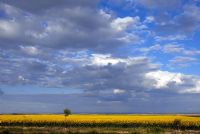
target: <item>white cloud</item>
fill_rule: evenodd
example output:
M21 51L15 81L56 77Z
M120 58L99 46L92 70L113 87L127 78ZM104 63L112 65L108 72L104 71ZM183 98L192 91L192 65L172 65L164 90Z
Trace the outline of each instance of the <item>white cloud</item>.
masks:
M200 55L200 50L184 50L183 54L184 53L186 55Z
M200 15L199 17L200 12L200 8L194 4L187 4L189 5L185 5L184 8L184 14L190 16L194 17L195 18L199 21L200 21Z
M166 44L163 49L164 52L167 53L180 53L185 49L179 45L173 44Z
M122 94L126 92L125 90L121 89L114 89L113 92L115 94Z
M103 10L102 9L99 11L100 15L101 15L106 19L111 19L112 17L112 15L108 13L107 13Z
M196 79L194 80L195 82L195 86L187 89L183 91L180 91L180 93L200 93L200 79Z
M145 20L144 19L144 23L151 23L155 21L155 20L154 16L147 16Z
M20 75L19 77L18 75L18 79L24 81L26 79L24 77Z
M143 45L150 47L138 49L142 54L154 51L159 52L156 56L163 60L173 56L175 58L168 61L175 65L184 63L197 61L196 57L189 56L199 55L200 51L195 49L189 48L192 46L179 44L175 41L181 41L187 39L187 34L199 29L199 6L183 6L184 13L181 13L182 9L174 15L163 13L163 10L167 11L171 8L175 9L179 2L170 2L162 0L111 0L114 2L119 1L123 2L126 1L133 12L128 16L121 17L111 11L111 9L103 9L97 8L97 4L98 0L59 0L60 2L56 0L42 0L40 4L34 0L24 3L23 0L3 0L0 3L0 8L3 12L3 16L0 21L0 84L5 85L36 85L44 87L60 87L67 90L76 88L80 90L80 102L82 105L84 99L92 98L88 103L99 102L98 108L108 101L112 102L127 102L131 101L128 107L138 110L134 106L146 104L144 108L148 105L152 106L152 102L161 103L170 101L174 103L171 99L172 93L176 101L178 93L200 93L200 78L193 75L186 75L182 73L169 72L160 70L159 65L152 62L149 57L138 57L134 50L136 47L129 44L138 44L142 42L137 48ZM133 14L137 14L142 15L139 13L153 15L140 18L139 16L132 17ZM52 99L52 102L61 104L63 102L76 102L72 101L53 102L60 99ZM139 11L142 9L141 4L151 10ZM148 43L159 40L159 44L152 45ZM136 103L140 100L147 100L145 103ZM170 41L174 41L170 44L161 44ZM152 13L151 9L160 8ZM113 111L113 104L108 107ZM78 98L74 94L70 98ZM31 99L40 101L34 97ZM122 10L127 9L125 5ZM160 55L163 51L165 55ZM120 111L117 106L116 111ZM43 101L46 103L45 97ZM154 100L150 102L148 99ZM14 6L6 5L9 4Z
M139 48L139 51L148 53L148 52L161 50L162 48L160 44L155 44L157 45L153 45L147 48Z
M140 19L138 16L136 17L131 17L117 18L112 21L111 26L111 27L117 31L123 31L127 29L128 27L135 28L138 23L139 23Z
M183 57L193 56L200 55L200 50L195 49L191 48L193 49L190 48L190 49L185 48L183 44L172 43L170 44L156 44L149 47L142 47L137 49L138 51L148 53L154 51L161 51L167 54L177 54L186 55Z
M156 82L153 86L158 89L164 88L168 88L168 84L171 82L175 82L177 85L182 84L182 79L181 81L182 74L178 73L171 73L167 71L153 71L155 72L150 72L146 74L146 77L152 79L154 79Z
M126 90L145 90L150 88L148 87L161 88L171 88L172 84L170 83L175 83L175 86L179 86L183 84L183 74L160 71L157 64L153 64L148 57L132 57L120 58L117 54L115 55L113 50L122 46L137 42L141 36L144 36L146 27L145 23L149 23L153 22L155 18L152 16L148 16L141 24L139 16L133 17L119 17L113 16L100 9L80 7L78 3L75 2L76 6L54 9L49 9L42 13L36 15L30 14L26 15L20 14L19 10L9 11L8 17L16 16L13 20L0 20L0 36L9 37L16 37L12 40L6 40L5 43L3 37L1 44L6 44L0 46L4 54L1 59L1 70L8 69L13 76L15 73L15 80L12 81L12 76L10 75L4 78L1 78L3 82L11 80L14 84L17 77L20 79L26 78L33 83L51 85L48 83L59 86L70 86L79 87L83 89L88 89L97 90L108 89L112 91L116 94L121 93ZM155 51L162 51L166 53L179 53L192 55L192 51L199 55L199 50L187 50L183 47L175 43L163 45L157 44L149 47L140 49L144 52ZM87 51L86 54L81 55L75 54L61 54L59 50L68 51L75 51L76 54L80 51ZM20 52L22 52L35 57L31 57L39 61L37 62L29 63L30 59L30 56L26 57ZM190 61L194 59L190 58L179 58L173 59L179 62ZM171 40L176 40L181 38L185 38L185 36L177 36L175 37L170 35L166 37ZM13 51L12 58L4 56L9 52L5 50ZM165 38L158 36L157 40L165 40ZM3 71L0 73L4 74L7 72ZM14 15L18 12L18 16ZM116 57L112 57L113 53ZM153 77L153 81L149 79ZM21 51L18 49L14 50L19 47ZM9 44L15 44L12 46ZM46 53L40 53L44 51ZM24 77L18 77L20 75ZM153 83L155 79L156 83ZM152 70L157 70L153 72Z
M153 88L158 89L164 89L166 90L175 92L180 93L200 93L200 78L195 76L182 74L183 73L174 73L166 71L162 71L158 70L159 71L155 71L147 73L146 76L147 78L155 80L155 83L153 84Z
M18 48L21 44L25 44L37 47L43 49L66 49L83 50L88 49L96 52L99 51L109 52L123 45L127 45L130 41L133 44L139 40L137 33L129 33L125 30L130 27L129 32L133 30L139 21L139 17L129 17L119 18L100 9L97 10L92 7L85 5L82 7L79 7L79 3L72 1L63 1L66 7L55 9L50 8L45 10L41 8L44 12L38 15L27 13L27 12L13 6L4 6L7 4L0 3L0 6L3 6L6 13L7 19L0 20L0 38L2 39L1 43L0 48L5 47L12 49ZM16 2L7 2L12 5L17 5L21 7L23 5L20 0L20 5ZM67 3L73 4L73 6L69 8ZM4 40L8 38L12 38L12 40ZM47 6L48 4L46 2L42 3ZM37 4L33 1L30 1L34 4ZM93 3L86 0L89 3ZM28 3L27 6L31 6ZM13 41L15 43L13 46ZM112 46L109 44L113 44ZM85 6L88 8L83 7Z
M185 35L171 35L167 36L155 36L155 40L158 41L173 41L182 40L186 40L187 38L187 36Z
M121 58L117 58L110 56L112 55L106 54L107 55L99 54L92 54L92 57L89 59L91 59L91 63L92 65L101 66L105 66L109 64L115 65L116 64L120 63L124 63L128 65L140 64L141 63L145 61L148 61L146 57L135 57ZM152 63L152 67L154 66Z
M48 37L48 32L44 31L46 32L39 32L31 31L27 31L26 30L25 35L35 38L37 40L44 39L42 38ZM48 29L47 28L47 30L48 30Z
M40 52L41 51L37 48L33 46L20 46L20 49L27 54L32 55L38 55Z
M129 44L137 42L140 43L138 42L142 42L140 39L140 37L134 33L128 33L124 36L117 39L121 41L122 41L128 44Z
M190 56L194 55L192 56L196 55L199 55L200 54L200 50L193 49L189 49L183 48L185 47L178 44L172 44L174 43L170 44L165 44L163 47L163 52L168 53L173 53L177 54L177 53L186 55Z
M169 61L173 64L182 63L193 62L197 61L197 59L192 57L178 56L173 59Z
M11 38L17 36L18 28L19 30L18 24L14 21L10 21L0 20L0 37L5 37L3 38L7 37L5 38Z
M91 57L92 63L93 65L104 66L105 65L112 64L116 64L120 62L126 62L126 60L118 58L112 58L111 55L107 55L97 54L93 54L92 59Z

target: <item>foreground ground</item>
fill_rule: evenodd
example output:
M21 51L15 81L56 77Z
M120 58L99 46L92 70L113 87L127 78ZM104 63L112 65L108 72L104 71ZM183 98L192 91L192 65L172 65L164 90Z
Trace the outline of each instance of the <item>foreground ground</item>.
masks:
M71 115L65 118L65 116L61 114L42 114L38 115L0 115L0 133L4 134L9 133L20 133L18 134L25 133L45 133L64 133L94 133L92 134L99 133L106 133L110 134L119 133L141 134L150 133L200 133L200 116L196 115L125 115L121 114L101 115L93 115L95 114L89 115L77 114Z
M72 127L68 128L58 127L1 127L0 130L0 134L200 134L200 130L181 130L169 129L153 127L149 128L137 127L139 128L122 128L104 127L100 128L94 127L95 128L87 127Z

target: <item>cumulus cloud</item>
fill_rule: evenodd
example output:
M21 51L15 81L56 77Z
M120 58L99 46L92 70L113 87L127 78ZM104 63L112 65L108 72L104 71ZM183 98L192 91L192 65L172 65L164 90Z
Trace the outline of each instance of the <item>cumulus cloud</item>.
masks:
M146 77L148 77L156 80L156 83L154 84L155 88L161 89L164 88L168 88L168 83L173 82L175 82L177 84L181 84L182 82L180 78L181 78L181 74L175 74L168 72L160 71L156 71L154 72L150 72L146 74Z
M66 7L70 8L77 7L95 7L98 2L98 0L88 1L90 0L79 0L75 1L71 0L66 1L64 0L45 0L38 2L31 0L28 2L24 0L17 0L19 1L11 0L2 0L0 1L16 7L32 13L40 13L53 8L57 8Z
M127 29L127 28L131 28L132 26L132 28L137 26L140 22L140 18L138 16L134 18L130 17L120 18L116 18L116 19L112 21L111 26L118 31L123 31Z
M40 51L38 50L39 49L33 46L20 46L20 49L25 53L31 55L36 55L40 53Z
M150 72L146 74L146 78L147 77L151 79L154 79L156 81L153 86L157 89L162 89L170 91L170 90L174 92L174 91L180 93L199 93L200 91L199 85L200 79L198 77L189 75L185 75L180 73L173 73L166 71L153 71L155 72Z
M199 9L198 2L196 1L188 1L174 0L169 2L164 0L115 0L117 1L110 0L110 3L114 3L114 4L123 6L125 8L129 11L132 12L133 9L136 14L138 11L138 6L139 8L143 7L145 11L149 11L149 12L148 16L145 16L144 22L147 26L149 23L153 23L155 25L154 29L156 33L157 34L161 37L160 40L166 40L167 38L170 40L174 40L176 39L181 40L186 39L186 37L194 35L195 32L199 31L199 19L198 15L199 13Z
M126 92L125 90L121 89L114 89L113 92L115 94L122 94Z
M181 40L185 39L185 36L192 36L197 31L199 31L199 19L198 15L200 10L197 1L188 1L174 0L169 2L164 0L129 0L121 1L123 0L118 0L118 1L114 3L118 3L120 5L125 5L129 10L131 6L132 8L130 9L135 9L135 7L143 7L145 10L150 11L150 15L146 16L146 18L143 22L147 24L153 22L154 22L155 26L155 31L158 35L164 37L159 39L165 39L167 38L173 40L177 39L181 39ZM168 38L171 36L169 35L177 36L176 38L174 37Z
M170 35L168 36L157 36L156 35L155 40L159 42L164 41L174 41L181 40L185 40L188 38L184 35Z
M159 44L155 44L157 45L153 45L147 48L139 48L139 51L146 53L148 53L152 51L158 51L162 49L161 45Z
M173 54L177 53L175 54L179 53L184 55L191 56L199 55L200 53L200 51L196 49L188 49L183 46L184 45L179 44L175 44L171 43L173 44L168 44L164 45L163 50L163 52L168 53L175 53Z
M91 65L87 65L83 67L79 68L76 68L70 71L65 74L66 76L70 76L69 78L64 80L64 85L68 85L77 86L77 88L85 89L87 91L91 91L91 92L95 91L99 92L108 90L121 89L125 89L131 91L131 90L136 91L146 87L142 87L148 83L148 82L144 80L144 76L143 74L150 70L154 70L156 67L156 65L149 63L148 59L144 58L140 58L120 59L113 59L110 57L104 57L101 59L100 55L96 58L98 59L94 58ZM142 67L138 68L139 65L144 66L144 68Z
M193 62L198 60L195 58L189 57L185 57L177 56L179 57L175 57L173 60L169 61L173 64L180 63L184 63L187 62L185 63L189 62Z
M108 99L111 94L114 98L114 94L120 94L127 95L131 98L135 94L148 91L148 90L163 89L171 91L180 93L193 92L199 92L198 85L199 78L197 77L186 75L179 73L174 73L166 72L158 70L158 65L150 63L148 59L140 57L136 58L130 58L126 59L118 58L113 58L108 55L93 55L88 63L89 64L83 64L83 66L78 66L67 70L63 68L59 71L55 69L54 73L45 66L40 63L32 63L28 66L29 72L32 72L31 77L28 79L37 83L46 85L50 82L47 76L54 76L54 78L51 78L51 81L57 81L56 85L60 84L60 86L76 88L80 89L84 89L86 94L95 94L100 96L103 95L108 97ZM38 79L34 78L35 73L39 77ZM25 79L23 76L23 80Z
M169 66L186 67L188 67L194 64L197 64L198 62L198 58L197 58L200 53L199 54L199 50L190 48L191 49L184 48L186 47L182 44L173 43L169 44L163 44L165 45L156 44L149 47L138 48L137 50L143 53L144 54L148 55L153 53L156 52L162 53L163 55L168 56L169 54L174 57L169 60Z
M181 56L177 56L175 57L169 61L169 65L173 67L173 66L182 67L186 67L191 66L198 63L198 59L193 57Z
M155 21L155 20L154 16L147 16L145 20L144 19L144 23L151 23Z
M25 7L30 8L25 5L30 5L34 8L34 5L37 5L36 2L32 1L27 4L23 4L23 1L14 2L12 1L2 1L7 4L1 3L1 8L5 11L6 15L9 19L5 19L0 21L0 28L1 48L9 48L11 49L20 47L23 51L28 49L32 51L37 48L46 49L77 49L75 50L88 49L93 51L110 52L114 50L114 49L125 45L128 43L135 44L141 41L138 34L134 30L141 26L139 17L132 17L116 18L106 13L102 10L97 10L95 4L93 4L97 2L92 2L85 0L83 2L61 1L67 4L60 4L57 1L56 3L63 6L57 9L55 4L55 9L50 8L56 1L46 2L48 1L41 2L42 4L38 8L46 11L42 14L33 15L31 11L39 11L37 9L31 9L30 13L24 13ZM130 28L133 27L131 33L126 31L126 29ZM92 6L87 7L88 4ZM106 15L111 17L105 17ZM32 2L33 5L29 4ZM32 53L31 55L36 55ZM17 7L21 9L15 8Z
M116 6L123 6L123 8L128 9L132 9L138 6L140 6L144 7L148 9L153 9L161 11L175 10L177 9L181 6L182 2L181 0L175 0L171 2L167 2L164 0L109 0L108 3L110 4L114 4Z
M182 36L186 35L187 36L192 35L197 31L199 30L199 23L200 19L199 19L198 15L200 12L200 8L195 4L186 4L183 9L183 12L180 14L179 14L172 18L173 17L169 17L169 19L161 21L158 24L157 31L161 33L166 35L169 34L174 34L172 35L178 34Z
M178 44L173 42L172 43L166 44L160 45L162 44L156 44L151 46L147 48L148 47L144 47L138 48L138 51L145 52L145 53L149 53L155 51L159 51L163 52L167 54L177 54L189 56L198 56L200 53L200 52L198 49L190 48L191 49L184 48L186 47L182 44Z
M0 20L0 36L3 38L11 38L17 36L18 24L13 21L10 21Z
M136 13L127 15L119 15L113 11L109 11L105 8L97 7L99 1L95 0L79 0L75 1L69 0L45 0L38 2L31 0L28 3L23 0L0 0L0 12L3 12L0 17L0 84L5 85L35 85L45 87L57 87L65 89L80 89L84 91L79 94L73 95L68 95L69 99L58 100L58 104L64 100L65 102L72 101L77 105L73 98L79 97L85 104L89 104L98 109L98 106L102 108L106 106L116 105L116 109L126 102L126 111L129 111L133 103L140 108L139 104L149 105L149 103L157 102L156 98L163 101L169 101L165 93L173 96L185 94L199 93L200 78L196 76L160 70L159 65L153 62L150 57L140 56L134 53L134 44L141 44L138 50L144 55L153 52L162 52L166 55L174 56L174 58L168 61L174 64L181 64L189 62L195 62L198 60L194 56L198 56L200 53L198 49L188 48L176 42L177 40L181 41L187 39L188 34L194 34L199 29L199 7L194 4L185 5L175 14L170 14L170 12L180 6L181 0L175 0L171 3L163 0L129 0L123 1L119 0L115 1L117 3L126 2L138 10L136 7L145 8L150 12L145 16ZM37 96L42 103L32 100L23 96L24 100L31 101L24 104L23 100L19 100L18 105L23 104L27 106L30 104L39 105L42 109L45 104L50 107L57 107L57 103L52 105L47 103L48 97L45 101L41 96ZM148 46L149 42L153 44L154 39L157 44L142 48L142 44ZM56 100L61 96L54 96ZM7 102L6 97L2 100ZM160 94L164 99L158 97ZM146 104L147 100L151 100ZM66 105L62 104L63 108ZM82 104L81 102L76 102Z
M102 101L127 101L135 96L140 96L144 93L148 94L147 91L155 91L158 89L169 91L173 91L175 93L187 93L200 92L198 88L199 77L189 76L179 73L174 73L166 72L159 70L159 66L153 63L146 57L133 57L123 58L113 57L110 55L94 54L90 55L86 53L76 54L73 55L69 52L63 55L63 51L61 56L59 53L57 56L52 59L48 61L40 60L36 60L32 58L22 60L20 59L11 59L13 61L1 62L1 74L7 77L1 77L0 82L3 84L32 84L47 87L63 87L79 89L83 89L83 95L90 97L95 97ZM73 56L70 58L69 56Z
M166 44L163 49L164 52L167 53L180 53L185 49L179 45L175 44Z

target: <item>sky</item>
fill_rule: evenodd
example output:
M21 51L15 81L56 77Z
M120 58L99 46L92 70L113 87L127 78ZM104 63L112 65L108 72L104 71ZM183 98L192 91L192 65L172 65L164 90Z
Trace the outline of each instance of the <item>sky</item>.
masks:
M0 113L62 113L64 108L69 108L74 113L200 113L200 73L199 69L200 51L200 1L196 0L84 0L44 0L40 1L32 0L0 0Z

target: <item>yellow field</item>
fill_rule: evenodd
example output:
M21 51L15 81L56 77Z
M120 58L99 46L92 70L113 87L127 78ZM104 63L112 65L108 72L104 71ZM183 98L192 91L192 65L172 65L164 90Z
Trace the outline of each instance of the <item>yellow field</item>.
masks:
M7 123L11 123L15 124L20 123L33 123L37 124L42 122L44 124L45 122L50 124L57 123L65 123L65 122L73 124L106 124L104 123L111 124L136 124L159 125L167 126L174 123L175 120L178 120L182 123L178 124L185 127L191 127L189 126L196 127L200 127L200 117L196 116L182 115L119 115L114 115L116 114L110 115L97 115L93 114L87 115L76 114L72 115L66 117L65 121L65 116L60 114L56 115L46 114L42 114L40 115L0 115L0 124Z

